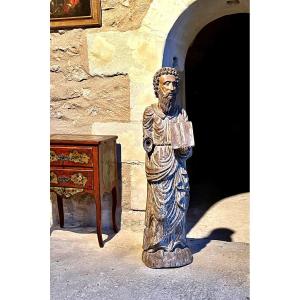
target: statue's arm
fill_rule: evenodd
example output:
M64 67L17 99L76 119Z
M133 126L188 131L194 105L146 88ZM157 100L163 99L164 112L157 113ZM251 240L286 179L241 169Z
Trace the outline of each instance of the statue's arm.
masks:
M152 138L148 137L147 137L143 139L143 145L144 149L147 153L151 153L153 149L153 142Z
M192 147L183 147L185 148L181 148L177 149L177 155L182 158L187 159L192 156Z
M152 152L154 147L152 135L153 129L153 111L151 107L147 107L144 112L143 117L143 146L144 150L148 153L150 153Z

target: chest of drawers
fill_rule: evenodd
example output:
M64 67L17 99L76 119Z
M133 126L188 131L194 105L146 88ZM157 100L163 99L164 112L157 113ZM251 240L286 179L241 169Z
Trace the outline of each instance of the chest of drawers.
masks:
M96 207L96 221L98 241L100 248L104 246L102 237L101 214L101 202L104 193L112 193L112 225L115 232L118 231L116 224L116 211L118 192L117 163L116 154L116 142L117 136L85 135L57 135L51 135L50 144L50 191L56 192L60 226L64 227L63 199L79 193L89 193L94 196Z

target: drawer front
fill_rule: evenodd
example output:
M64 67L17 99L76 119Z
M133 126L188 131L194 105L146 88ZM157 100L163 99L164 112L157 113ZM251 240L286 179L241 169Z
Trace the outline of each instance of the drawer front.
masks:
M50 150L50 165L53 166L78 166L93 167L93 147L81 146L57 146L51 145Z
M82 169L68 168L51 168L50 173L50 185L53 187L68 187L81 188L87 190L93 190L94 186L94 177L93 179L94 174L93 170Z

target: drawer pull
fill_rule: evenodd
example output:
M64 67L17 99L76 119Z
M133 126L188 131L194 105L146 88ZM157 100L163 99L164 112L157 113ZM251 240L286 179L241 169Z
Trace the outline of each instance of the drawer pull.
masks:
M77 174L73 174L71 177L71 181L76 184L80 185L85 186L85 185L87 181L87 177L84 176L80 173L75 173Z
M51 187L51 191L52 190L58 194L58 195L68 198L78 193L80 193L84 191L83 189L70 188L60 187Z
M67 161L69 160L69 156L68 156L61 154L59 155L58 156L58 160Z
M50 172L50 183L56 183L57 184L58 183L58 179L57 175L53 172Z
M62 177L58 177L58 181L59 183L70 182L71 180L71 179L67 177L61 176Z
M52 150L50 152L50 162L59 161L70 161L75 163L88 164L90 157L85 153L80 153L76 150L71 151L68 155L62 154L56 154L56 152Z
M88 179L81 173L76 173L71 176L72 177L62 176L58 176L52 171L50 174L50 183L57 183L55 184L62 183L66 183L71 181L72 182L77 185L80 185L84 187L87 182Z

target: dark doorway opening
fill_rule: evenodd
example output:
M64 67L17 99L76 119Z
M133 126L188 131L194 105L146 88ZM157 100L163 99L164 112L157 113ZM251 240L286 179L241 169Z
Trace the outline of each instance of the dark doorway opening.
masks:
M186 83L186 108L189 118L193 122L195 142L193 156L187 161L190 180L191 190L190 207L201 207L203 213L212 205L223 198L245 192L249 192L249 14L235 14L222 17L210 23L199 32L187 53L185 65Z

